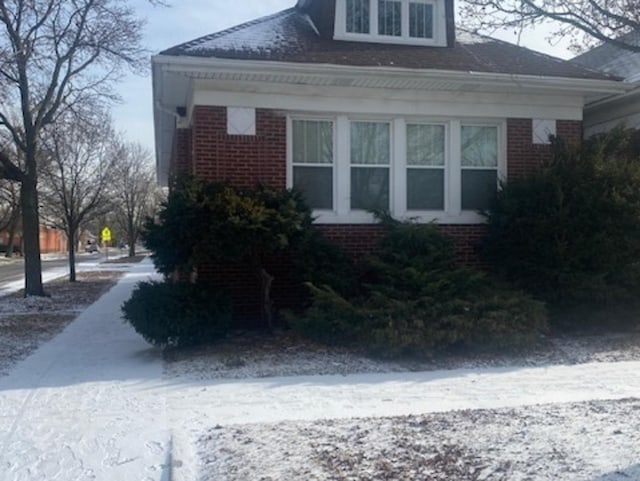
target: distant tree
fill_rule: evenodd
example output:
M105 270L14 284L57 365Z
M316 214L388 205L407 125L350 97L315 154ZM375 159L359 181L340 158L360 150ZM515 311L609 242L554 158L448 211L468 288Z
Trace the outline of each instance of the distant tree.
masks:
M0 231L6 231L8 239L5 257L9 258L12 257L15 249L15 238L19 228L20 222L20 205L19 188L13 183L0 180Z
M116 222L127 239L129 256L133 258L136 254L136 245L146 218L153 216L155 209L159 207L161 197L161 193L156 180L155 169L150 152L140 144L134 143L125 143L121 142L118 148L118 160L114 167L113 197Z
M15 148L0 150L0 177L20 183L25 262L25 295L44 295L41 272L39 229L38 169L43 130L56 122L60 114L70 107L83 105L89 98L109 101L116 98L111 87L126 69L141 69L145 61L144 51L140 47L143 22L135 16L133 8L127 0L0 0L0 129L9 135ZM24 165L20 166L12 154L14 150L24 156Z
M41 196L43 213L48 222L67 233L68 246L70 281L76 282L76 250L82 228L85 224L110 210L112 206L108 188L113 184L114 167L117 160L117 151L115 147L115 136L110 126L110 119L105 115L99 115L89 120L85 119L81 122L74 116L59 120L44 138L42 155L47 159L41 162L42 173Z
M552 36L557 39L562 38L570 38L574 51L581 51L589 48L600 42L605 42L630 51L640 52L640 44L637 37L625 35L632 32L640 32L640 3L636 0L609 0L605 1L581 0L464 0L460 9L464 24L472 30L490 32L507 28L521 32L526 29L548 21L553 22L557 27Z

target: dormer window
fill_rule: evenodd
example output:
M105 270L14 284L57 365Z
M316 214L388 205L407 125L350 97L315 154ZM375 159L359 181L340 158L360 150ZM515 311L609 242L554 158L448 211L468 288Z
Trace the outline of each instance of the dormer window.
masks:
M446 26L444 0L337 0L336 17L335 40L343 40L440 46L446 46Z
M370 34L370 0L346 0L346 28L347 32L357 34Z

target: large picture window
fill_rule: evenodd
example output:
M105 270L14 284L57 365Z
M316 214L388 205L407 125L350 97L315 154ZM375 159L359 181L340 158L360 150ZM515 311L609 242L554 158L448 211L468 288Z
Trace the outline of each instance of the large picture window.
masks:
M333 172L334 156L333 121L305 120L292 120L292 153L293 175L293 186L302 192L310 207L321 210L333 210Z
M498 180L506 176L505 121L444 119L380 115L370 118L337 114L331 118L318 114L317 118L291 118L288 123L288 153L287 186L296 188L303 193L319 223L361 224L374 222L371 211L384 210L399 218L457 224L481 223L484 219L478 212L489 208L498 190Z
M482 210L488 208L497 191L498 171L498 129L494 126L483 126L463 125L461 129L462 203L462 210Z
M431 125L407 124L406 130L407 146L407 210L434 210L439 211L444 210L445 188L445 127L441 125Z
M361 209L365 210L380 209L389 209L390 181L390 123L374 122L352 122L350 136L351 182L351 209Z

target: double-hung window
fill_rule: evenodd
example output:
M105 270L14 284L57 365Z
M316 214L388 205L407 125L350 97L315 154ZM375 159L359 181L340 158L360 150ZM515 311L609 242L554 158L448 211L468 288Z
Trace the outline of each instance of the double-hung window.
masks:
M325 120L292 120L292 152L293 186L302 192L309 206L314 209L321 210L333 210L334 188L334 122Z
M488 208L497 191L499 147L497 126L469 125L461 125L461 150L462 184L461 189L463 210L482 210Z
M390 124L386 122L368 122L352 121L350 129L351 197L351 210L390 209L390 173L391 143Z
M406 150L407 176L407 211L442 211L445 207L445 125L417 124L407 124L406 129L407 146Z

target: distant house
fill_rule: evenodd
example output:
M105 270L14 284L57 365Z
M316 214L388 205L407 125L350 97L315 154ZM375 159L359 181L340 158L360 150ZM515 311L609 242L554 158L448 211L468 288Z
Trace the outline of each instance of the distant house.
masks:
M603 44L577 57L572 60L579 65L623 78L630 87L628 91L593 101L587 104L585 111L584 126L586 136L596 133L607 131L620 124L633 128L640 128L640 54L608 44ZM634 32L624 36L623 40L632 44L640 45L640 32Z
M67 242L66 241L66 237L64 232L55 228L41 225L39 230L40 248L41 253L56 253L66 251ZM2 252L6 252L6 247L9 243L9 233L6 231L0 231L0 246L2 246ZM18 253L22 251L22 234L16 234L14 238L14 252Z
M396 218L433 222L455 239L461 261L474 262L474 245L484 232L483 217L477 212L487 206L501 179L514 179L536 170L542 161L550 156L549 134L559 135L570 142L581 142L584 105L627 92L627 87L614 77L508 43L455 29L453 0L301 0L287 10L169 48L152 58L156 151L159 178L166 184L171 176L183 173L249 187L259 182L280 188L295 187L303 190L323 232L356 255L372 251L380 234L369 208L387 208Z

